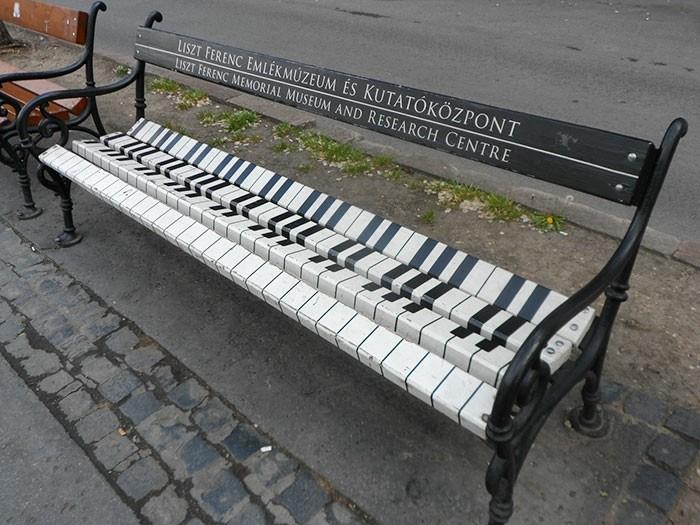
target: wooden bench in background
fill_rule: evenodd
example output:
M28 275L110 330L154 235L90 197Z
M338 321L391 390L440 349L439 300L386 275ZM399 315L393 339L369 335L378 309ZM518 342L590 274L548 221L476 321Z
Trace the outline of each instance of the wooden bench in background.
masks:
M34 203L28 175L22 165L25 160L18 148L16 127L14 122L20 110L29 102L38 96L63 90L63 86L51 80L71 73L85 66L86 85L94 85L92 74L92 55L95 17L97 10L103 10L105 4L95 3L90 13L34 0L3 0L0 4L0 19L4 22L73 44L84 46L82 56L74 63L62 68L31 72L23 71L11 64L0 60L0 161L17 171L24 199L23 208L17 212L20 219L28 219L38 216L42 211ZM85 96L52 100L44 109L48 114L70 126L84 120L89 112L89 100ZM36 128L44 118L40 108L35 108L26 120L29 128ZM96 124L102 127L98 120Z
M569 413L573 428L590 437L606 434L606 418L600 407L599 385L607 346L620 305L627 299L629 280L645 229L677 146L688 128L684 119L673 120L658 148L651 141L334 71L152 28L163 17L154 11L137 33L135 48L136 67L129 76L111 85L66 92L71 96L99 96L136 84L136 122L131 129L86 141L73 141L71 151L57 145L41 154L42 169L58 180L70 180L226 277L491 444L495 452L486 474L486 486L491 495L489 524L504 525L513 513L513 487L537 434L558 403L583 381L583 405ZM533 177L635 208L630 228L609 260L592 280L569 298L516 274L279 174L143 118L145 63L185 73L315 113ZM21 136L26 139L24 119L36 105L53 99L46 95L32 102L19 116ZM64 188L62 206L71 211L70 193ZM597 315L591 305L601 296L605 302ZM75 236L71 218L64 235Z

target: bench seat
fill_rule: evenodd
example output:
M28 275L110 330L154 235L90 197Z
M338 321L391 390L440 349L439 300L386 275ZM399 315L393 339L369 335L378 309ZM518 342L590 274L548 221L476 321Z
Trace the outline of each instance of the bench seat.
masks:
M49 80L36 79L13 82L5 82L0 87L0 93L5 95L17 101L22 107L37 96L50 92L66 89L62 86ZM61 120L68 120L70 116L80 114L87 106L87 98L67 98L48 103L48 112ZM0 61L0 75L17 73L22 71L11 64ZM29 126L38 124L43 117L37 108L29 115L28 122ZM4 106L7 111L7 115L2 117L3 121L13 121L17 116L13 107L9 105Z
M392 228L394 234L388 242L381 242L384 219L346 204L272 172L143 119L126 132L106 135L99 140L73 141L73 153L57 146L41 156L43 162L268 302L483 438L485 423L501 377L535 323L564 300L560 295L401 226ZM573 320L581 327L555 336L541 357L553 373L565 363L593 320L592 309ZM522 289L546 291L538 293L538 304L527 320L513 312L514 299ZM415 256L424 246L443 251L431 256L432 265ZM437 271L438 261L458 258L451 271ZM485 267L472 278L457 272L464 267ZM399 236L410 247L411 259L393 241ZM290 294L279 298L273 290ZM476 278L481 284L474 294ZM352 228L360 220L364 226Z
M181 186L158 186L158 173L140 167L133 163L120 169L123 179L78 155L59 146L54 146L42 154L42 162L61 173L91 193L123 212L295 320L401 387L481 437L485 437L485 415L489 415L496 391L494 387L453 365L435 354L379 325L341 302L273 264L250 249L250 240L241 235L240 243L232 241L219 233L220 227L211 228L213 224L251 222L240 216L229 215L218 205L194 205L180 198Z

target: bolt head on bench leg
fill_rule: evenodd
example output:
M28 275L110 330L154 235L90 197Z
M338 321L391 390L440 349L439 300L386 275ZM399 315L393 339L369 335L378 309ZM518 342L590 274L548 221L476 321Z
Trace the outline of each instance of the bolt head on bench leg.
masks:
M588 410L583 406L576 407L571 410L568 415L568 420L575 431L587 437L594 438L601 438L608 434L610 427L610 423L609 418L601 406L598 403L592 410Z
M32 204L33 205L24 205L23 208L17 210L16 215L19 220L27 220L35 218L42 214L43 209Z

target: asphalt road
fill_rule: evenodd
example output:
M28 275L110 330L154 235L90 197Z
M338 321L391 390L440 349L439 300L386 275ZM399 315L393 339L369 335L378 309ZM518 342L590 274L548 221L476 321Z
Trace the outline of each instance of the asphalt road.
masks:
M681 146L650 225L682 239L700 240L700 181L694 151L700 151L700 4L692 0L627 0L591 2L571 0L469 0L236 0L151 0L112 0L98 27L98 48L113 55L130 56L132 52L131 36L149 9L161 9L166 19L160 27L242 47L478 101L647 138L658 144L668 123L676 116L687 117L691 132ZM576 200L624 217L628 209L576 194ZM523 178L497 171L504 184L523 184ZM66 0L61 3L88 6L88 0ZM552 188L525 180L529 186ZM555 189L560 195L571 193L564 189Z

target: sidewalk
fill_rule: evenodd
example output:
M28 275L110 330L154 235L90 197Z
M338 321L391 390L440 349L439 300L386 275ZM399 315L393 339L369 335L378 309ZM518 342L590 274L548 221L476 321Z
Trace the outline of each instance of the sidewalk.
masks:
M61 224L57 203L46 190L35 184L37 199L46 212L36 220L18 223L11 212L20 204L13 174L3 168L0 177L7 190L0 201L0 309L0 320L0 353L58 420L122 501L141 519L197 518L206 523L240 522L359 523L482 523L488 503L482 479L491 451L481 442L373 375L304 330L112 209L76 190L76 222L86 239L72 249L54 250L51 240ZM538 439L517 488L514 524L664 523L691 524L700 513L700 400L697 383L700 331L696 306L700 288L697 269L644 250L640 256L631 291L616 328L607 365L606 403L613 420L612 434L601 440L586 440L563 425L565 410L578 402L576 391L557 409ZM485 218L476 209L445 211L439 195L425 194L422 173L411 174L400 181L372 174L350 176L337 166L311 159L306 151L285 151L273 131L275 123L263 118L232 147L246 157L453 244L567 293L578 288L599 269L616 242L604 236L569 225L567 235L543 234L520 222L506 223ZM163 122L174 119L196 137L211 140L219 131L199 124L198 112L219 106L176 111L167 96L148 94L148 117ZM107 98L101 109L108 129L126 129L131 119L131 91ZM115 64L99 59L97 67L102 79L110 75ZM49 60L57 51L41 47L35 60Z

